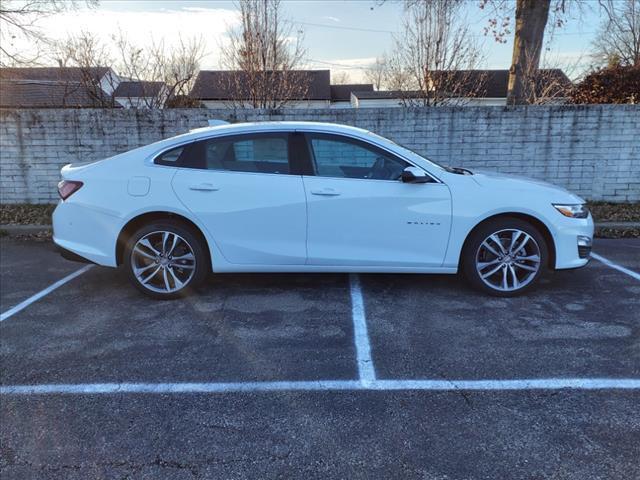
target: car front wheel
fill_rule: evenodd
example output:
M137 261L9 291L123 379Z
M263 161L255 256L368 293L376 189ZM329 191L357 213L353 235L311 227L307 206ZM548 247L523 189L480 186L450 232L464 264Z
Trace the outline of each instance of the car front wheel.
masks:
M508 297L520 294L532 287L543 273L548 261L548 248L542 234L532 225L522 220L514 218L504 218L491 221L477 229L468 240L463 255L463 267L465 275L472 285L476 288L496 296Z
M130 280L134 286L144 293L156 299L173 299L186 295L204 280L209 269L207 263L207 256L199 238L189 229L177 222L167 220L155 222L145 226L136 231L129 239L125 252L124 265Z

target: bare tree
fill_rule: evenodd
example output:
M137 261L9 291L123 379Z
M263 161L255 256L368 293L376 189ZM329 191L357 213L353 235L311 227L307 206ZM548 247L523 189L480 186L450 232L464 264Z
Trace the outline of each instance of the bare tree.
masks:
M387 60L384 55L380 57L376 57L375 61L366 69L364 74L366 80L373 84L375 90L379 90L383 87L387 73Z
M599 33L593 44L594 50L593 57L599 65L610 65L619 64L624 66L631 65L640 65L640 0L601 0L600 4L607 17L600 27Z
M536 94L531 88L530 78L539 67L545 36L546 29L552 38L555 27L562 27L566 22L570 9L578 9L580 14L588 2L581 0L516 0L514 41L508 86L507 103L511 105L532 103ZM485 29L485 34L491 33L497 42L506 44L506 38L511 32L512 1L507 0L478 0L481 9L490 11L491 16Z
M340 71L334 74L331 74L331 84L338 85L342 85L351 83L351 79L349 73L345 71Z
M402 102L406 105L413 106L417 105L428 106L446 104L458 104L467 102L469 97L477 96L483 91L484 83L473 69L477 67L481 59L479 48L470 33L468 25L462 18L462 0L414 0L406 2L402 34L395 39L395 48L387 63L387 75L388 83L405 92Z
M231 70L239 71L239 74L225 76L227 83L216 87L229 91L232 98L230 105L234 107L247 108L280 108L293 100L306 98L311 80L307 73L295 70L302 62L305 55L305 50L302 45L302 32L298 31L293 36L293 25L282 16L280 8L281 4L280 0L239 0L241 26L230 33L230 42L222 48L222 62L225 67Z
M545 27L549 24L554 27L562 27L565 23L571 6L581 11L589 4L584 0L516 0L516 26L514 36L514 44L508 86L508 104L521 104L530 102L532 93L528 88L529 83L525 77L525 73L539 68L540 52L544 41ZM508 36L511 32L511 26L514 0L477 0L481 10L489 10L488 24L485 28L485 34L492 34L495 40L500 43L506 43ZM404 0L406 7L422 3L429 3L433 0ZM378 0L379 5L387 0ZM455 4L459 0L450 0ZM601 4L607 0L598 0Z
M386 69L383 81L383 86L388 90L399 91L410 88L416 89L411 80L411 72L400 68L396 68L394 64L388 63Z
M544 32L548 19L551 0L517 0L515 20L515 37L508 85L507 104L531 103L533 95L532 86L529 78L538 68L543 44Z
M60 67L75 67L74 71L61 69L58 81L64 85L65 97L71 97L78 94L87 95L96 107L112 107L116 105L112 95L108 94L105 90L113 91L117 86L118 79L113 75L109 69L113 62L108 47L91 33L84 31L76 35L69 36L63 41L55 42L54 47L54 56Z
M540 60L540 68L532 61L526 61L525 64L528 69L522 72L522 80L528 93L528 104L552 104L563 103L570 96L573 85L571 81L565 72L565 70L570 74L575 73L581 60L577 59L571 64L564 63L564 69L559 68L561 63L558 59L548 58Z
M98 107L117 107L117 101L111 93L123 82L128 82L127 88L120 89L120 94L131 108L163 108L168 100L181 106L193 106L187 96L198 72L200 62L204 55L204 42L202 38L180 39L168 47L164 40L158 41L151 39L147 45L140 46L130 42L121 31L112 37L113 45L105 43L89 32L83 32L57 43L56 58L60 66L75 67L80 70L80 79L75 76L67 79L69 93L75 93L79 89L86 90ZM106 76L96 76L96 72L103 72L110 66L119 73L108 71Z
M205 53L205 45L203 37L197 37L186 39L179 37L178 42L167 46L164 40L156 41L152 39L147 46L139 46L131 43L122 32L115 39L119 60L116 65L119 73L129 81L136 82L135 97L130 95L128 99L130 106L136 108L162 108L168 100L182 99L178 103L186 106L185 101L198 73L201 61Z
M0 66L16 66L32 64L37 61L41 54L42 47L50 42L49 40L39 27L39 22L42 18L71 9L77 8L81 3L93 8L98 4L98 0L1 0L0 5ZM20 51L16 44L22 41L29 42L29 51Z

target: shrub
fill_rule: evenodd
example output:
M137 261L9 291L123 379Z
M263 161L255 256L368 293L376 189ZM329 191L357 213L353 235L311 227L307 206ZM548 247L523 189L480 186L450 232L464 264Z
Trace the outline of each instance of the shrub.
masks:
M614 104L635 104L640 103L640 65L628 66L614 65L591 73L583 80L574 87L570 94L569 103L582 104L601 104L605 103Z

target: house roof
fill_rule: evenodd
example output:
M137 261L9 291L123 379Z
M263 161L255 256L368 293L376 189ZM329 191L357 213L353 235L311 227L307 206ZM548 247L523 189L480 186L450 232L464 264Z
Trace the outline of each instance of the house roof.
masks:
M249 77L244 71L216 71L206 70L199 72L190 94L191 97L201 100L232 100L237 99L238 92L249 91ZM331 100L330 81L330 70L295 70L286 73L301 79L305 77L309 79L309 85L307 93L300 98L293 98L292 100ZM267 72L268 76L281 77L285 74L279 71ZM279 81L275 78L274 83Z
M95 81L99 81L111 70L110 67L92 67L88 68L74 67L32 67L26 68L10 67L0 68L0 79L7 80L33 80L67 82L70 81L80 82L89 78Z
M457 70L453 71L433 71L428 73L435 78L446 76L446 83L458 85L455 89L457 95L462 96L469 95L469 96L489 98L506 98L508 87L509 70ZM571 86L571 82L564 72L560 69L540 69L536 81L536 87L539 93L544 91L548 86L552 85L562 90L566 90ZM444 88L448 88L445 83Z
M373 84L340 84L338 85L331 85L330 87L331 101L350 101L350 97L352 92L373 92Z
M443 89L448 89L447 84L456 86L452 95L459 96L468 96L486 98L507 98L509 70L457 70L455 71L433 71L428 74L434 77L446 77ZM540 69L536 83L537 93L553 94L554 96L565 91L571 87L571 82L561 69ZM353 95L362 100L406 98L420 98L424 96L420 91L396 91L352 91ZM553 92L546 91L551 85Z
M10 80L0 79L0 108L92 108L99 107L103 104L82 83L74 82L62 82L35 80Z
M144 97L156 97L166 85L164 82L150 81L121 81L112 95L115 97L133 98Z
M356 91L352 92L354 96L361 100L388 99L413 98L419 98L425 96L419 91L403 91L397 90L379 91L375 91Z

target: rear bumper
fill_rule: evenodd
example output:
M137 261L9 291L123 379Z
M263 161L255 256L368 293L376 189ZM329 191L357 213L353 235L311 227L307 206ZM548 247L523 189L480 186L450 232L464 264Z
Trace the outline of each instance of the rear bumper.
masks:
M116 243L121 221L120 218L98 209L86 206L82 204L69 202L60 202L52 215L53 237L54 243L68 255L75 258L79 257L84 260L101 265L116 267Z
M61 256L67 260L82 263L92 264L96 263L90 260L79 255L71 251L64 248L57 244L54 245L56 249Z

